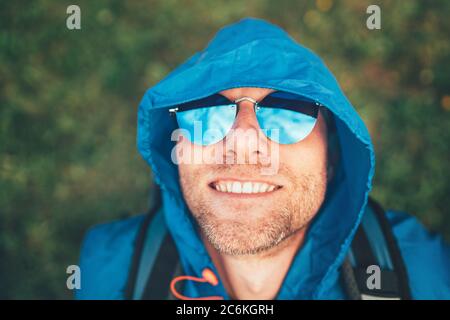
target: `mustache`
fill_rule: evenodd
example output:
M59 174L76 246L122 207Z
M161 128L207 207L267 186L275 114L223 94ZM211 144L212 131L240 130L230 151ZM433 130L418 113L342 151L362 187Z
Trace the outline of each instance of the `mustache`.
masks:
M257 164L216 164L208 165L207 169L209 174L213 176L222 175L230 175L238 177L266 178L268 176L261 174L262 170L268 166L257 162ZM295 179L295 175L288 167L280 163L278 171L274 176L282 177L289 180Z
M265 166L261 164L219 164L215 165L210 165L206 168L202 168L193 174L195 180L200 181L202 177L208 177L211 181L219 176L226 177L239 177L251 179L259 179L263 180L267 179L268 175L261 175L261 169ZM316 180L318 176L324 176L326 181L328 177L327 170L321 170L315 173L308 173L296 174L287 166L281 163L277 174L271 177L274 182L282 182L279 184L284 185L283 182L287 182L292 185L304 189L308 189L312 181Z

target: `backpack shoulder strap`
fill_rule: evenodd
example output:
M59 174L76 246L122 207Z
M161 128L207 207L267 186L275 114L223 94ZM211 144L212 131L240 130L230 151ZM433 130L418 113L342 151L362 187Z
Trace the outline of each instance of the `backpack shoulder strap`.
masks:
M146 273L147 277L142 277L140 284L144 286L144 290L139 298L145 300L158 300L173 299L170 290L170 281L176 276L181 273L181 267L179 260L178 251L171 235L166 228L166 232L160 244L159 249L156 254L152 257L150 261L146 263L142 260L141 270L148 270Z
M126 290L126 298L136 300L142 299L161 300L170 298L170 281L180 269L178 253L172 237L168 231L166 226L162 209L158 209L155 213L149 213L143 223L136 239L133 259L130 270Z
M352 299L410 299L409 282L403 260L395 238L393 234L389 223L381 206L374 199L370 198L361 224L356 233L348 256L342 267L342 277L347 294ZM380 272L380 287L369 288L367 284L369 278L375 271L369 266L375 266L379 268Z

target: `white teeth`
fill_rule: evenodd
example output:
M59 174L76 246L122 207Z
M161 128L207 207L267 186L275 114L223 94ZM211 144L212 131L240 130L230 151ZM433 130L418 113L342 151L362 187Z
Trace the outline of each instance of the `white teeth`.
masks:
M250 182L245 182L242 187L242 193L252 193L252 183Z
M269 187L267 184L261 184L260 187L259 192L267 192L267 191Z
M232 187L232 193L241 193L241 191L242 187L240 182L233 182Z
M256 193L273 192L276 188L276 186L271 184L257 182L253 182L247 181L248 182L228 181L219 181L214 184L214 188L219 192L238 193L248 193L246 194Z

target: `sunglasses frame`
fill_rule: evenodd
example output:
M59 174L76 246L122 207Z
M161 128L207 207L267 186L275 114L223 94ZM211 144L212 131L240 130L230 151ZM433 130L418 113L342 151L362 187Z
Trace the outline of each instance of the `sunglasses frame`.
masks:
M271 97L272 94L277 93L284 92L282 91L276 91L271 93L265 97L261 101L257 101L250 97L245 96L237 99L233 101L218 93L211 95L205 98L192 101L180 104L176 107L167 109L171 115L176 113L198 108L206 108L209 106L185 107L185 105L190 105L196 102L200 101L205 100L214 96L219 96L227 101L231 104L236 104L236 107L238 107L239 103L243 101L248 101L254 104L255 111L264 106L260 106L261 102L263 102L266 98ZM318 108L323 106L322 104L316 101L311 101L304 99L285 99L309 104L313 104ZM302 97L301 96L294 94L291 95L298 97ZM288 109L293 111L300 112L294 109ZM283 108L286 109L288 108Z
M217 93L202 99L199 99L184 103L180 104L176 107L168 109L170 115L173 116L178 112L189 111L187 110L206 108L215 106L214 105L198 106L196 104L201 104L202 101L211 99L216 96L221 99L228 102L230 106L236 107L236 113L235 117L237 117L239 110L239 106L240 102L247 101L252 102L255 114L262 108L265 108L265 105L259 105L267 99L265 98L272 98L273 100L272 94L284 94L290 94L295 97L301 97L301 96L282 91L275 91L264 97L261 101L257 101L250 97L245 96L237 99L233 101L222 95ZM278 108L295 112L306 114L313 117L317 119L320 109L323 105L316 101L310 101L305 98L301 99L297 98L296 99L280 98L278 96L278 99L301 102L302 104L306 103L309 107L310 106L314 107L312 112L303 112L295 108L290 108L271 106L267 108Z

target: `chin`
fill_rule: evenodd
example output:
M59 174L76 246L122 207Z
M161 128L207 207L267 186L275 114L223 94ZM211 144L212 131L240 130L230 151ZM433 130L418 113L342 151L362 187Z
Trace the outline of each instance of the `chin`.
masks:
M241 222L247 221L250 222L272 216L275 209L267 208L255 208L255 206L238 204L240 205L228 205L214 206L210 211L214 217L220 219L233 220Z

